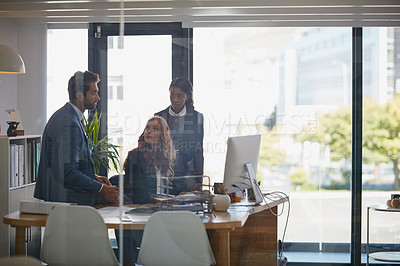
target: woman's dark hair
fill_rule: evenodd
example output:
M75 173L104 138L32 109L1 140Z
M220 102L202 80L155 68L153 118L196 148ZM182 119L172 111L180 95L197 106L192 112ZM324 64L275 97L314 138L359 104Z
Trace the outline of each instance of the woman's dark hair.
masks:
M183 77L178 77L174 79L173 79L169 87L169 90L171 90L171 88L175 87L179 88L187 94L188 98L185 104L187 108L192 109L194 109L193 93L193 89L192 85L190 81Z
M90 88L90 84L94 82L97 83L100 81L99 75L95 73L88 71L83 72L79 71L78 71L69 79L68 86L69 99L71 100L75 100L76 98L76 94L77 92L81 92L85 95Z

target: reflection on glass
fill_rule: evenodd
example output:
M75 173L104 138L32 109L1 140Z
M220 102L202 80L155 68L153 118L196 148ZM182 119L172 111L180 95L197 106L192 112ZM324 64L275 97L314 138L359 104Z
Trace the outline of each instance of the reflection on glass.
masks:
M169 35L155 35L151 36L124 36L124 48L121 50L121 43L118 36L108 37L108 131L108 135L112 143L120 146L120 157L122 161L125 160L127 152L133 148L137 147L137 141L146 123L147 119L160 109L169 104L169 85L171 81L172 71L172 53L171 45L172 37ZM113 174L109 172L109 177Z
M124 36L123 43L120 36L108 36L108 53L107 57L108 61L107 72L108 70L107 106L108 126L107 131L110 142L120 147L119 150L121 165L125 161L128 151L136 147L138 139L144 128L148 119L161 108L169 104L169 83L171 82L172 70L172 36L168 35L153 35L149 36ZM129 253L124 248L119 248L119 257L124 258L124 254L129 257ZM123 239L124 230L120 230L117 232L119 239ZM123 212L122 201L121 197L119 213L121 217ZM113 170L108 173L109 177L117 173ZM120 189L123 183L119 182ZM124 190L121 189L122 196ZM120 247L123 243L119 243Z
M363 49L364 56L363 61L363 84L365 92L370 93L364 97L363 110L363 167L362 171L363 185L363 215L362 220L363 228L366 228L366 214L367 206L376 205L386 206L387 200L391 199L391 194L397 194L400 189L399 169L400 157L400 115L399 111L400 101L399 93L400 83L400 59L399 55L400 39L400 28L364 28ZM389 213L371 212L370 219L370 242L372 246L372 251L393 251L398 249L400 226L398 213ZM363 229L362 242L367 243L366 230Z
M262 142L257 176L264 189L281 190L290 195L292 205L289 226L284 239L289 250L298 251L301 246L307 251L336 251L349 252L351 229L350 213L351 139L351 68L351 28L200 28L194 29L194 75L195 107L204 113L204 126L205 174L210 176L213 182L222 182L227 137L235 135L262 134ZM368 205L385 204L390 195L400 190L398 162L400 157L399 123L400 59L399 55L400 32L398 28L380 28L363 28L363 93L364 97L363 124L363 231L362 240L365 244L365 212ZM122 50L118 37L108 37L108 134L112 143L121 146L121 160L125 160L127 151L137 146L137 139L149 117L162 108L169 105L168 86L171 80L171 36L127 36ZM68 58L59 58L64 54L56 51L58 38L65 44L66 33L60 30L60 36L56 38L57 31L49 31L48 115L69 99L64 88L56 84L66 84L51 71L70 74L79 69L86 69L87 56L78 52L68 53L68 57L73 59L74 63L66 63ZM378 244L397 244L398 224L391 217L390 230L386 232L387 226L376 226L371 232L372 242ZM84 36L83 41L77 41L83 52L87 50L83 44L88 33L84 31L68 38L73 39ZM387 217L375 215L373 223L386 225ZM285 215L279 218L279 238L283 235ZM57 64L61 61L74 68L61 70ZM52 95L59 90L65 94L65 98ZM82 59L83 65L77 64L77 59ZM55 102L62 98L61 104ZM73 49L69 41L69 50Z
M350 182L351 178L351 124L352 62L351 56L352 34L350 28L203 28L194 30L194 85L197 89L197 107L205 112L205 171L216 181L222 181L227 136L262 133L259 169L257 176L265 189L282 190L290 194L292 206L285 242L289 243L288 251L323 251L350 252L351 220ZM363 157L363 214L369 204L385 204L391 193L400 189L398 164L400 156L399 127L400 114L397 110L400 103L396 96L400 87L399 56L400 30L391 28L363 28L363 52L364 140ZM285 217L281 217L279 237L283 235ZM363 215L363 234L365 230L365 219ZM393 234L393 229L385 234ZM361 239L365 244L365 234ZM393 239L393 243L398 243L398 239Z
M351 125L351 28L200 28L194 30L194 87L196 87L196 106L204 111L205 121L205 172L216 182L221 182L223 176L227 137L235 135L262 134L262 140L257 178L261 180L263 189L281 190L290 194L291 204L290 222L284 240L294 244L307 242L306 251L325 251L327 242L335 249L338 243L348 243L345 252L349 252L351 230L350 221ZM279 220L280 226L279 237L283 236L283 230L286 217L282 216ZM336 138L335 134L338 129L342 130L342 138Z

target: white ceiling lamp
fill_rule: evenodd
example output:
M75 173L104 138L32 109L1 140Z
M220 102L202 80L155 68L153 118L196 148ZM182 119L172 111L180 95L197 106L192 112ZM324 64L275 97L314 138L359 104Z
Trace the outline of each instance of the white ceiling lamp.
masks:
M0 74L20 74L25 73L25 65L20 55L14 50L8 46L1 44L0 45Z

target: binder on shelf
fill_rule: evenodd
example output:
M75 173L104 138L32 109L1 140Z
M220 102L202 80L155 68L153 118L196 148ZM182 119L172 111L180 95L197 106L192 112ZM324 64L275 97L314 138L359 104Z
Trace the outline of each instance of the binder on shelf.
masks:
M19 205L22 200L34 199L33 192L35 188L34 184L30 184L33 172L33 168L36 167L36 153L33 157L33 151L41 146L41 135L30 135L11 137L3 135L0 138L0 178L3 178L2 183L4 186L2 192L2 197L0 203L0 209L3 215L19 210ZM12 239L12 235L14 234L10 226L2 226L0 234L1 241L0 246L1 253L6 255L13 252L10 248L9 244ZM40 227L38 232L36 229L31 232L33 241L29 240L24 249L26 248L32 252L31 248L36 249L36 244L40 242ZM19 176L19 172L25 174L25 179L20 181L17 177ZM35 146L31 145L33 140L35 140ZM51 205L49 209L54 206L56 205ZM38 235L39 239L36 239Z
M18 164L19 152L18 145L15 145L14 156L14 168L15 172L14 179L14 186L19 186L19 173Z
M33 179L32 174L32 170L33 164L32 159L33 161L32 152L32 142L28 142L27 145L27 170L26 177L27 183L31 183Z
M34 140L32 140L32 182L35 182L36 180L36 141Z
M36 162L35 173L35 180L36 182L36 178L38 171L39 167L40 155L40 142L36 142L36 157L35 164Z
M40 142L36 141L37 140L32 140L31 146L32 144L32 150L31 154L32 158L31 163L32 161L31 169L32 173L31 174L31 182L36 182L36 178L38 169L39 168L40 152Z
M31 141L27 143L28 164L27 166L28 172L28 177L29 183L35 182L36 181L36 177L38 166L38 160L37 160L39 152L40 144L40 142L39 142L34 139L31 140Z
M6 172L9 176L9 188L14 188L18 187L35 182L39 165L41 145L41 141L40 137L36 136L32 136L25 139L21 138L9 138L8 142L9 148L8 152L9 156L8 168Z
M25 183L25 166L24 159L25 161L24 154L24 145L18 145L18 166L19 180L18 182L19 186L24 185Z
M15 144L11 144L10 147L10 177L9 175L10 183L10 188L16 186L15 181L15 167L14 169L15 164L14 160L15 156Z

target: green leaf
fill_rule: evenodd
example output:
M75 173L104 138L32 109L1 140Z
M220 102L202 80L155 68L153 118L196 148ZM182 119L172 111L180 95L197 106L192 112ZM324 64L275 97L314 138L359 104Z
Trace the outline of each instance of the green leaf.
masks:
M111 144L107 136L106 136L99 140L99 135L101 116L96 110L90 123L88 121L84 116L82 121L85 133L88 140L89 147L92 153L92 158L94 165L95 170L95 174L99 174L101 166L111 169L110 162L113 168L119 173L119 154L118 150L119 146Z

